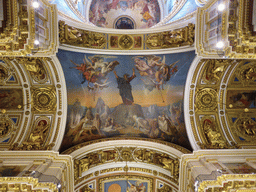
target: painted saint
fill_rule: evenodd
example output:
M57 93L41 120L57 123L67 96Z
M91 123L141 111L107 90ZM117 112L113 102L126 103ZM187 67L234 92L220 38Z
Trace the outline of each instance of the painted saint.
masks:
M118 85L119 93L122 98L123 104L128 105L132 105L134 101L132 94L132 88L130 84L131 81L136 77L134 68L133 70L133 73L131 77L130 78L128 74L124 74L122 78L117 75L116 71L114 71L115 76L117 80Z

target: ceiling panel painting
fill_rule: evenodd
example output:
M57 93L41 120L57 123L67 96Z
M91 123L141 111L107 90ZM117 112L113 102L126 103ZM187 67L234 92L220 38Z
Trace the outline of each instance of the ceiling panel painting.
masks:
M157 0L128 0L130 1L122 0L93 0L90 6L89 18L90 22L91 22L97 26L102 27L110 28L125 29L133 29L137 28L138 29L147 28L151 27L160 21L160 10L159 5Z
M163 140L180 145L188 149L191 149L186 135L183 111L183 97L184 87L188 70L195 56L194 52L181 53L164 55L144 55L133 56L121 55L117 56L105 55L97 55L71 52L69 51L59 50L57 55L63 68L66 80L68 99L68 115L65 134L62 145L61 151L65 150L70 147L83 142L110 137L134 137L151 138Z

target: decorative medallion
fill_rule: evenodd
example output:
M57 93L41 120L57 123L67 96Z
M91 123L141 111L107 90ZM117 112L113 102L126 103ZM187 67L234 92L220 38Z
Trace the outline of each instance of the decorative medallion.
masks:
M250 139L251 138L255 138L256 136L256 123L254 119L252 118L246 117L242 117L237 119L236 120L234 124L237 134L237 135L241 137Z
M8 117L4 116L2 117L0 117L0 138L3 138L10 134L13 129L13 125L12 122Z
M199 91L198 92L196 96L196 106L198 110L207 111L215 110L217 106L217 94L215 90L210 88L205 88Z
M128 35L122 35L119 39L118 43L121 48L124 49L131 49L133 47L134 43L134 38L133 40L132 36Z
M32 90L32 97L33 103L32 103L35 110L40 111L51 111L55 110L56 106L56 93L54 89L46 88L37 88Z

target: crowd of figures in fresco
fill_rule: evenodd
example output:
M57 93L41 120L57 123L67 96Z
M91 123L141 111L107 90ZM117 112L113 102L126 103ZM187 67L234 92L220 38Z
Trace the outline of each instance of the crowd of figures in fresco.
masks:
M154 55L148 56L135 56L131 58L132 63L131 68L132 73L119 74L118 68L123 67L120 60L115 56L110 56L94 55L89 57L85 56L82 63L77 63L72 60L69 61L69 69L76 73L79 73L80 84L84 86L87 92L90 92L93 96L94 106L85 106L81 104L85 98L77 96L76 101L68 105L68 118L65 136L67 142L63 141L64 148L68 148L72 145L87 141L106 137L119 136L125 136L153 138L157 138L179 144L189 148L185 129L183 113L183 100L182 96L173 103L167 102L166 93L170 79L176 74L179 69L179 60L167 63L165 56L158 56ZM137 95L134 99L134 92L139 91L135 89L139 83L143 88L142 92L146 92L150 95L158 95L157 100L161 105L152 102L147 106L136 103ZM109 107L101 96L102 92L107 91L110 87L114 87L122 102ZM149 99L145 97L145 100Z
M120 16L136 16L132 19L135 21L137 28L147 28L152 26L159 22L160 18L160 14L158 2L155 0L98 0L100 1L93 0L90 9L90 13L89 18L92 23L100 27L104 27L113 28L113 23L109 23L113 18L113 17L117 18ZM122 21L126 23L126 20Z

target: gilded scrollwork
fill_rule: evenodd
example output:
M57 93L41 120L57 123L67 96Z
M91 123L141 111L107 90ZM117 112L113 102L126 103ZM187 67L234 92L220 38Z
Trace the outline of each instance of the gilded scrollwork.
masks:
M189 25L183 28L171 31L168 31L160 33L148 34L145 41L148 48L152 49L161 48L167 48L178 47L186 45L192 45L194 42L194 29L195 25L190 23Z
M106 35L101 33L93 32L76 28L74 27L69 26L63 21L59 21L59 34L60 42L64 44L68 44L76 46L84 47L89 48L104 48L106 45Z

